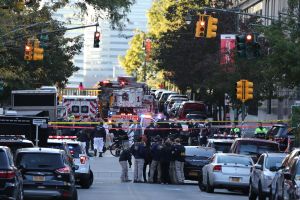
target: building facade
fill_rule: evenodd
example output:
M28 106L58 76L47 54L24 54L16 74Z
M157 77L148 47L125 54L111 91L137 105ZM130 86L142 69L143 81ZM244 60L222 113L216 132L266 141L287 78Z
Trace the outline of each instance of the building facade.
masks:
M84 82L85 86L90 87L96 84L101 80L109 79L110 80L115 79L121 75L125 75L124 71L120 66L118 57L125 55L129 47L129 42L133 36L136 29L143 31L147 31L147 17L146 15L148 10L152 4L152 0L137 0L135 4L131 8L131 12L127 15L129 21L125 23L125 28L121 31L117 30L113 30L110 25L108 20L95 19L93 15L87 17L86 23L89 22L89 23L97 21L100 23L98 29L101 33L101 37L100 48L93 48L93 41L94 33L96 30L95 28L88 28L84 30L84 76ZM92 8L89 13L93 13L94 12Z

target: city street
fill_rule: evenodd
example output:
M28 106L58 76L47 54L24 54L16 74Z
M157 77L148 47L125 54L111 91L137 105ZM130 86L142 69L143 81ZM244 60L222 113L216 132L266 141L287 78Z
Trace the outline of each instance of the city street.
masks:
M131 183L120 183L119 177L121 169L118 162L118 158L113 157L108 153L102 158L92 158L92 167L94 172L95 178L94 183L90 189L78 189L79 195L79 200L92 200L99 199L106 200L104 199L115 200L125 199L128 200L151 200L157 198L167 200L199 199L204 200L216 199L229 200L241 200L248 198L239 193L233 193L226 190L215 190L215 193L209 194L205 192L201 192L198 187L195 183L188 183L185 185L163 185L157 184ZM132 180L132 170L129 175Z

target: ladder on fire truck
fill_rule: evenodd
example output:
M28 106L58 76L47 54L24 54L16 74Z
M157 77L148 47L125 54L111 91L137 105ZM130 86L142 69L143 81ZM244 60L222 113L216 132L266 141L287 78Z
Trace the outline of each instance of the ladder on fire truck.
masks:
M82 89L76 88L66 88L59 91L60 96L61 95L76 96L98 96L100 93L102 91L94 88L86 88Z

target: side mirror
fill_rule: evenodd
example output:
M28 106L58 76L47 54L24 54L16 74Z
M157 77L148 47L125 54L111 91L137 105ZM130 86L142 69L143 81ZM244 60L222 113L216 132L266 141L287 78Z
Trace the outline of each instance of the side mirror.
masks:
M255 169L259 170L263 170L263 167L260 165L259 164L255 164L254 167Z
M273 167L270 167L270 171L275 172L276 170L277 172L279 168L275 166L271 166Z
M286 172L285 174L284 172L284 179L289 180L293 179L292 178L290 173Z

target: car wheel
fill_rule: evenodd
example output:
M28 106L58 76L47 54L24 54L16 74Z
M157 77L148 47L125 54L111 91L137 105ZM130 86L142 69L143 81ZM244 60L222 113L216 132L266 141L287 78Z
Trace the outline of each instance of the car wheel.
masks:
M214 187L210 185L209 177L207 175L207 181L206 192L209 193L213 193L214 191Z
M90 170L89 176L84 178L81 180L80 181L80 186L84 189L89 189L93 182L93 172Z
M22 188L21 188L17 198L17 200L23 200L24 199L23 190Z
M205 187L203 183L203 179L202 176L199 176L198 181L198 186L201 191L205 191Z
M249 197L248 195L249 199L250 200L256 200L257 196L254 190L253 189L252 183L250 181L249 193Z
M262 191L262 187L261 182L259 182L258 187L258 199L261 200L266 200L266 198Z

